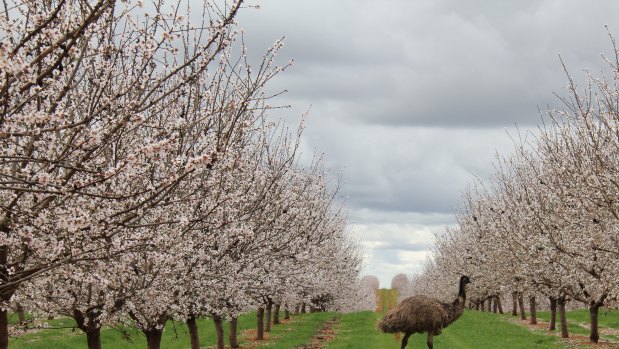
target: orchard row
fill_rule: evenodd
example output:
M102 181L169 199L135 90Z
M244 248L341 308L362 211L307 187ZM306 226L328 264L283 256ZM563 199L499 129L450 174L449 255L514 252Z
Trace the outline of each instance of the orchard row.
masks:
M119 324L138 327L147 337L149 348L158 348L165 323L172 318L187 322L195 335L195 318L209 316L217 322L235 319L240 313L277 305L290 308L304 303L316 309L348 309L374 302L372 293L359 285L360 249L345 236L346 209L337 200L338 182L327 179L321 155L300 164L299 141L303 127L292 133L283 123L270 121L268 112L277 109L270 105L269 82L288 65L278 66L274 59L284 42L278 41L259 59L249 56L234 18L244 9L243 1L206 1L198 8L183 1L155 1L147 6L142 1L86 0L5 1L0 24L0 349L9 348L8 310L24 308L37 315L56 314L72 317L87 336L89 348L101 348L100 327ZM192 336L192 348L199 348L199 338Z
M565 107L560 110L551 110L543 118L543 123L537 130L517 140L512 154L498 156L494 174L489 180L473 184L465 194L463 206L456 214L457 226L436 237L433 255L428 261L423 273L414 277L411 292L426 292L440 294L453 289L459 273L470 275L472 282L470 286L471 301L479 303L500 297L529 298L532 303L548 300L552 309L564 310L567 301L588 307L591 314L591 341L598 341L597 316L600 307L616 307L619 294L619 181L619 64L619 53L612 37L614 51L612 58L606 59L602 79L586 74L583 88L578 87L567 69L569 97L561 99Z

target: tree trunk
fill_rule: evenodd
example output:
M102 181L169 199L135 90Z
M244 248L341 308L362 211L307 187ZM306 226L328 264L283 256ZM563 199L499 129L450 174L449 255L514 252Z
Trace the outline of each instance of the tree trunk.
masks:
M264 309L263 307L259 307L257 311L257 335L256 340L263 340L264 338Z
M530 324L537 324L536 309L536 298L535 296L531 296L529 297L530 309L530 316L531 316L530 320Z
M200 343L198 330L195 315L191 314L193 315L190 315L186 322L188 326L190 338L191 345L191 349L200 349Z
M521 320L526 320L526 315L525 310L523 297L522 293L519 292L518 295L518 304L520 311L520 316Z
M487 312L492 312L492 298L488 298L487 303Z
M271 330L272 316L273 305L273 302L269 299L265 310L265 332L270 332Z
M219 349L224 349L225 347L224 334L223 325L223 321L221 317L219 316L213 316L213 320L214 322L217 340L217 344L216 348Z
M160 349L161 341L161 340L163 329L150 329L148 330L142 330L146 337L147 343L147 349Z
M501 300L500 296L496 296L496 298L495 300L498 307L498 310L500 314L504 314L504 310L503 309Z
M553 331L556 330L556 325L557 305L557 299L554 297L549 297L550 303L550 318L549 331Z
M493 313L498 313L498 301L497 303L498 298L499 297L495 296L491 299L493 299L493 310L492 308Z
M295 307L294 314L297 315L300 313L300 306L298 303Z
M6 309L1 309L0 307L0 349L8 349L9 340L8 331L8 310Z
M280 324L280 322L279 315L281 307L281 304L277 303L279 304L275 304L275 306L273 314L273 325Z
M240 347L238 342L237 331L238 325L238 321L237 317L232 317L230 321L229 328L229 337L230 347L233 348L238 348Z
M561 337L564 338L568 338L569 336L567 324L566 311L565 307L566 303L566 301L565 296L561 296L557 301L559 312L560 317L561 333Z
M591 342L596 343L598 343L599 337L598 320L598 316L599 308L600 308L602 304L598 302L594 303L593 301L590 307L589 306L590 320L590 337Z
M301 313L304 314L306 313L306 303L304 302L301 307Z
M25 309L22 305L18 303L17 306L17 312L19 320L20 325L25 325L26 323Z
M517 310L517 292L512 292L512 316L516 316L518 315Z
M94 309L90 314L86 314L77 309L73 309L73 318L75 321L78 328L83 331L86 335L88 347L90 349L101 349L101 344L100 331L101 327L98 321L98 318L101 314Z
M86 334L87 341L88 347L90 349L101 349L100 327L96 327L89 331L85 332Z
M288 304L285 304L284 309L284 320L289 320L290 318L290 312L288 306Z

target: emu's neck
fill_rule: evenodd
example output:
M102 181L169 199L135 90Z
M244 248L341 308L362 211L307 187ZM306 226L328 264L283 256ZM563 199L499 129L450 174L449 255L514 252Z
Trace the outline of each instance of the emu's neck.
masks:
M465 283L461 282L460 281L459 287L459 291L458 298L462 298L463 303L466 298L465 287Z
M465 284L461 282L459 285L459 290L458 297L454 300L453 305L459 314L461 314L464 308L465 301L466 299Z

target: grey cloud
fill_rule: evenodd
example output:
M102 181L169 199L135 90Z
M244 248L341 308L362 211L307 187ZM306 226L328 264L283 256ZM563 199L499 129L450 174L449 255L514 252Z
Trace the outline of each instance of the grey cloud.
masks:
M549 0L498 1L494 0L313 0L260 0L262 10L245 10L238 19L251 53L257 56L277 39L286 35L287 43L278 57L282 64L294 58L294 66L272 81L271 91L289 90L271 103L278 105L293 104L291 109L272 111L272 117L288 119L292 124L308 106L312 106L303 139L304 156L311 158L312 151L325 152L328 166L332 172L343 172L347 181L341 192L349 197L351 227L372 232L366 241L382 241L385 246L403 246L409 250L394 251L377 247L369 249L374 256L368 267L369 272L387 281L398 272L418 270L421 262L414 261L423 244L431 242L431 234L454 222L452 214L461 201L461 192L475 175L484 178L491 174L495 151L506 154L512 150L512 142L503 130L518 124L523 130L534 129L539 120L538 108L561 107L553 92L566 96L566 79L556 54L561 54L577 81L581 81L581 68L598 71L602 63L598 53L605 52L611 57L611 46L603 25L608 25L619 36L619 1ZM413 258L408 261L398 260L400 254Z
M507 153L511 148L511 141L503 129L459 129L414 128L406 127L396 129L370 125L360 125L352 126L335 121L319 128L308 127L307 142L314 144L320 144L319 148L328 149L327 161L333 168L343 170L347 181L341 190L349 196L350 206L355 209L366 208L385 211L416 212L431 212L452 213L460 201L460 193L472 179L473 175L486 176L492 172L491 164L497 148Z
M388 243L375 248L375 250L393 250L414 251L424 251L428 249L429 245L425 243Z
M276 2L263 0L263 10L246 12L239 21L246 24L248 38L263 39L269 37L268 41L248 40L253 45L265 45L287 33L288 43L282 54L296 59L297 63L282 81L290 91L290 98L314 105L339 101L338 117L351 122L364 122L397 126L404 125L447 127L489 127L509 124L534 125L537 121L537 107L555 101L551 93L565 84L556 53L561 52L576 68L599 65L598 52L610 46L602 24L617 22L619 3L612 1L597 2L595 6L582 1L526 1L511 2L434 0L373 2L367 1L298 1Z

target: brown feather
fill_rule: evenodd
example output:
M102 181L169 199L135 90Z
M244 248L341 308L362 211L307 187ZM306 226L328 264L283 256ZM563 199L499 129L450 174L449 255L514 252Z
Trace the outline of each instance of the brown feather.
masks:
M456 320L463 314L465 299L464 286L461 281L460 294L452 303L445 303L433 298L422 295L411 296L405 299L393 309L387 312L382 321L379 322L378 327L382 332L391 333L401 332L410 334L428 332L436 335L440 334L443 329ZM468 276L465 281L468 282Z

